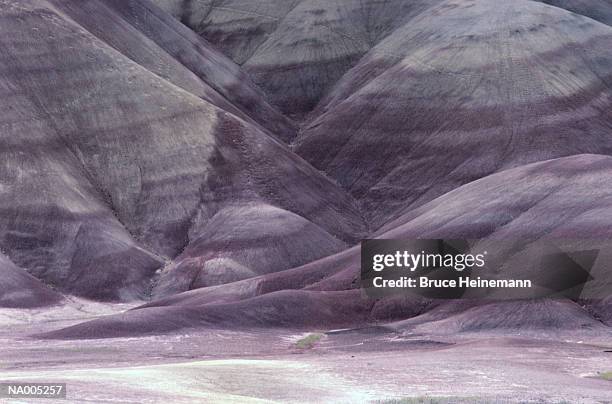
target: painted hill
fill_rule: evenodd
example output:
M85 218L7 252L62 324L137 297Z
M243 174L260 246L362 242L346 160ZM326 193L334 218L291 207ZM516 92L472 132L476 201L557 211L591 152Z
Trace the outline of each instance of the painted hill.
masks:
M582 330L601 331L605 330L605 326L593 317L584 309L572 301L561 299L542 299L538 300L528 300L493 302L460 305L447 303L439 306L425 314L411 319L391 324L390 327L399 331L406 332L445 334L452 334L470 332L495 331L500 333L529 332L536 333L545 330Z
M37 307L59 302L59 292L105 301L155 299L138 308L46 334L45 338L102 338L163 333L197 327L249 327L340 328L407 320L393 325L398 330L438 330L450 333L595 327L610 323L609 283L589 282L580 299L562 300L445 303L419 297L369 298L359 287L359 239L366 237L403 238L479 238L481 247L500 239L515 240L515 248L506 251L504 272L521 276L525 270L516 251L539 239L588 239L604 244L612 240L612 136L612 27L606 25L602 2L556 2L555 6L524 0L508 3L491 0L375 0L155 1L161 8L146 0L4 0L0 12L0 112L0 250L7 255L0 257L0 306ZM599 256L596 277L607 276L608 249Z
M207 222L202 230L196 231L198 235L174 261L173 265L163 272L154 291L154 297L166 296L192 289L223 284L295 267L306 262L310 262L343 250L348 245L332 236L320 227L293 213L269 205L251 203L242 206L224 207Z
M130 8L121 8L117 2L55 2L31 0L6 2L0 10L0 93L8 102L2 110L3 130L0 135L0 245L17 265L64 292L100 299L131 299L148 295L156 271L168 260L178 255L217 212L233 204L251 203L272 206L303 218L329 237L350 241L363 232L363 222L350 197L257 125L232 108L225 111L203 93L197 95L184 89L194 83L194 92L209 91L207 83L174 61L166 79L160 73L171 54L164 54L155 41L159 20L149 16L152 26L126 21ZM212 53L208 61L223 76L228 65L238 73L238 68L213 50L208 51L200 41L198 55ZM97 36L93 20L85 15L97 10L102 24L117 27ZM194 47L190 36L182 43L180 34L173 49ZM274 222L255 230L267 235L274 233ZM160 64L154 68L148 65L155 54L161 54ZM297 251L310 245L295 237ZM306 259L312 256L303 251L301 257ZM168 18L167 24L179 24Z
M147 1L137 0L51 0L50 3L61 13L128 58L175 85L245 120L259 125L281 139L288 140L293 138L296 129L292 123L275 109L263 98L263 94L240 68L220 53L202 38Z
M283 112L301 120L329 90L360 58L383 38L404 22L435 4L440 0L420 0L416 1L384 0L369 1L355 0L267 0L263 1L235 0L185 2L174 0L153 0L156 4L168 11L220 49L241 66L266 93L269 100Z
M298 153L333 178L357 199L374 226L383 224L404 209L417 207L462 185L499 171L537 161L583 153L610 154L612 150L611 127L612 28L588 18L554 7L530 1L502 2L487 0L451 0L420 15L388 36L347 73L319 106L316 116L302 131L296 147Z
M0 283L0 307L17 308L32 308L50 305L58 303L62 300L62 296L44 285L38 280L30 275L22 269L17 267L4 256L0 253L0 275L2 279Z
M177 329L217 325L230 326L280 326L290 324L294 326L355 326L378 321L411 318L423 313L421 319L409 320L404 326L436 321L455 332L501 329L505 327L549 329L563 327L563 318L593 326L602 323L569 299L559 303L543 301L533 305L519 301L502 301L489 307L476 301L466 304L441 305L423 298L397 297L381 299L369 299L359 290L360 260L358 247L291 270L274 273L225 285L199 289L166 298L120 315L82 324L46 335L53 338L82 338L169 332ZM484 242L501 239L516 240L517 245L541 238L559 239L585 237L610 241L612 236L612 207L612 189L608 180L612 174L612 156L580 155L528 165L499 173L461 187L405 215L379 233L379 238L482 238ZM587 307L599 317L609 316L604 302L595 301ZM516 312L515 317L503 319L486 317L491 307L491 313ZM509 267L503 270L510 274L520 273L520 268ZM304 307L290 302L306 302ZM509 190L507 184L516 184ZM516 258L509 256L508 262ZM456 306L457 310L446 310Z

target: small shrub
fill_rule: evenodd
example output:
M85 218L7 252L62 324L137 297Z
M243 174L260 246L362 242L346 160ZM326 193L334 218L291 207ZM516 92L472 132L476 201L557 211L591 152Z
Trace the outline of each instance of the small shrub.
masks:
M302 338L295 343L296 348L301 349L311 349L315 346L317 342L321 340L323 336L323 334L315 333L317 334L310 334Z

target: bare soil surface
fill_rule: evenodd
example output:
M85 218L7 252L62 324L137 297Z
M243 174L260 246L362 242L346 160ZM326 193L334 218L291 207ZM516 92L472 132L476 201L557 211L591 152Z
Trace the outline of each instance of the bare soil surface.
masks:
M105 403L274 402L292 403L419 402L459 403L463 402L612 403L612 383L597 376L612 369L612 334L587 331L522 334L518 331L501 333L421 334L392 331L381 326L357 330L300 330L278 329L205 330L159 336L75 341L37 340L27 336L86 320L102 313L111 314L123 311L130 306L94 303L72 299L68 304L40 310L2 309L0 313L0 381L33 381L67 383L68 399L53 402ZM300 340L320 332L322 337L308 339L317 341L303 350Z

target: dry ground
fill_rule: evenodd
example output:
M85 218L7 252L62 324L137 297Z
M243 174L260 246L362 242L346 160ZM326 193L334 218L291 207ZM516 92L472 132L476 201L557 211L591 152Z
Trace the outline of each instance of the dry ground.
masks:
M68 305L44 310L0 310L0 323L4 325L0 333L0 380L67 382L68 402L124 403L191 402L326 402L452 403L465 402L568 402L601 403L612 402L612 382L599 378L598 374L612 369L612 336L570 333L551 335L522 335L518 333L463 335L421 335L388 333L377 328L319 334L329 330L203 330L173 335L85 341L40 341L28 338L28 334L58 328L103 313L126 310L126 305L108 305L75 300ZM299 343L305 339L314 343Z

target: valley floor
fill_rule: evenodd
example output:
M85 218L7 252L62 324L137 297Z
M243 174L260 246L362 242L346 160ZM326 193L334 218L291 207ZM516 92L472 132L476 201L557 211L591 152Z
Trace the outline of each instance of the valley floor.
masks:
M612 403L612 382L599 377L600 373L612 370L612 335L591 335L587 333L523 334L516 332L492 334L424 335L391 333L377 328L326 333L322 330L208 330L163 336L82 341L42 341L31 339L27 335L62 327L102 313L109 314L129 308L124 305L109 305L74 301L66 306L43 310L0 310L0 381L50 382L67 383L68 402L123 403L260 402L307 403L326 402L438 403L485 402L560 402Z

